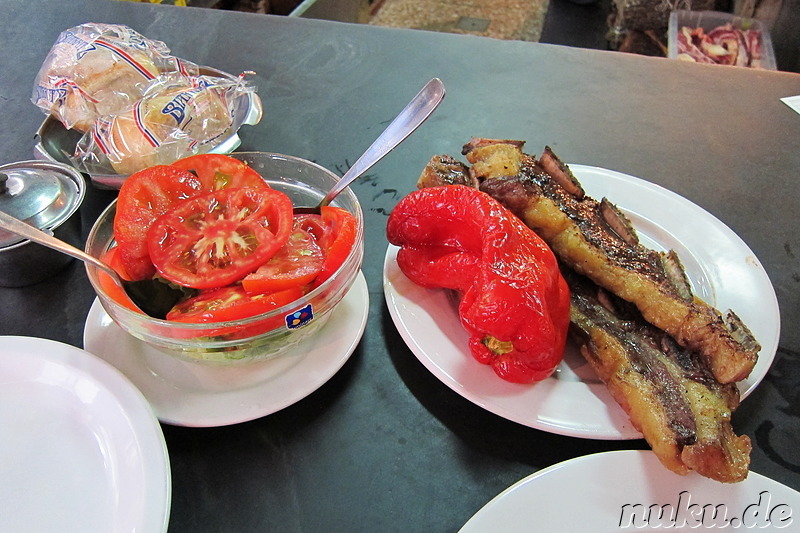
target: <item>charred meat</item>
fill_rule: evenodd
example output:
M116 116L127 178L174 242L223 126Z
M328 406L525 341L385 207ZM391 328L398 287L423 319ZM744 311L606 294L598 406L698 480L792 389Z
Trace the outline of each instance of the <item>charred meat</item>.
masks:
M754 367L760 346L733 312L724 315L692 294L677 255L648 249L639 243L634 229L621 211L607 199L597 200L585 194L579 182L564 163L547 147L540 159L524 154L518 145L500 141L481 140L466 152L471 174L480 184L480 188L502 202L547 242L562 262L614 294L634 304L647 321L670 334L680 345L699 353L706 359L716 378L723 383L732 383L746 378Z
M750 439L735 434L729 421L740 399L735 382L749 375L760 348L748 330L731 311L725 317L694 296L678 256L673 252L661 253L643 247L630 221L610 200L590 198L569 168L547 147L539 159L522 153L523 142L475 138L462 149L471 167L446 156L435 156L419 178L418 187L471 183L498 200L539 234L557 255L571 291L571 327L583 355L666 467L680 475L692 470L723 483L744 480L749 468Z
M739 404L739 393L735 384L720 384L711 373L704 361L696 353L681 347L668 335L643 320L634 306L609 294L584 277L564 269L571 292L571 320L573 331L578 335L582 354L608 388L609 392L625 411L664 465L678 474L685 474L692 470L702 475L721 482L737 482L746 478L749 467L750 439L746 436L736 436L730 423L732 413Z

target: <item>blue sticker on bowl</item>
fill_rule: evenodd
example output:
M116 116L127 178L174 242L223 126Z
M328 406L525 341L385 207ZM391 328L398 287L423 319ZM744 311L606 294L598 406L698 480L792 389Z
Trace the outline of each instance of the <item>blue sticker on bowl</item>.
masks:
M314 318L312 306L313 305L309 304L304 307L285 316L286 326L290 329L295 329L303 326L310 322Z

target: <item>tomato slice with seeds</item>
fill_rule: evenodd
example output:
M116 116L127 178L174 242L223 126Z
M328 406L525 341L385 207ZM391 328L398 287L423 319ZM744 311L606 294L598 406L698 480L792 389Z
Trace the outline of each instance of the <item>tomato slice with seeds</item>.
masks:
M188 171L165 165L158 165L135 173L126 179L119 191L113 225L115 238L119 248L119 260L133 281L151 277L156 271L150 259L145 238L147 231L154 220L169 209L175 202L204 192L202 183L196 176Z
M226 188L253 187L261 188L269 186L261 175L244 162L228 155L220 154L197 154L178 160L170 165L174 167L191 172L202 182L204 190L209 192Z
M158 165L136 172L125 180L119 192L114 223L115 237L120 248L119 252L120 260L133 280L145 279L152 276L156 270L149 256L146 235L152 223L176 203L194 196L226 188L252 187L262 189L270 187L256 171L238 159L223 154L198 154L177 161L169 165Z
M323 252L312 234L299 227L295 218L294 228L285 245L263 265L242 280L242 286L248 293L266 293L306 285L315 279L323 266L324 260Z
M325 260L319 275L314 279L313 286L318 286L331 277L346 260L355 244L357 233L357 222L355 216L345 209L332 206L324 206L321 210L321 215L326 227L325 234L321 242L325 255Z
M160 274L166 279L182 286L200 289L217 288L236 282L265 263L285 244L292 230L292 203L288 196L274 189L227 188L188 199L178 203L154 222L147 233L149 255Z

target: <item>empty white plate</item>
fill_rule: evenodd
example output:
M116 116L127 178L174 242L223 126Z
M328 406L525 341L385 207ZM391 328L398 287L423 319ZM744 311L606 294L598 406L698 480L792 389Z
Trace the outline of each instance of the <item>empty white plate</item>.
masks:
M167 530L171 498L171 481L168 454L160 426L146 399L117 369L87 352L69 345L40 338L0 336L0 531L66 531L82 533L124 531L154 532Z
M459 533L526 533L534 531L568 533L633 531L665 531L678 532L741 529L764 531L796 531L797 513L800 508L800 493L784 485L752 471L746 480L732 484L723 484L693 473L683 476L677 475L663 467L651 451L627 450L601 453L575 458L539 471L509 487L480 509L461 529Z

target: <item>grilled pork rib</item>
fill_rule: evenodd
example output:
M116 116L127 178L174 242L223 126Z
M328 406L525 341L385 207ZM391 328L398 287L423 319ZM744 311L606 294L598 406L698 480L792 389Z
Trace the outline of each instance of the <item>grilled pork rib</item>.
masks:
M667 334L644 321L633 306L609 294L584 277L565 270L565 275L571 290L571 326L580 338L581 353L607 387L611 395L625 411L664 465L678 474L685 474L692 469L702 475L721 482L737 482L746 478L749 467L750 439L746 436L735 436L730 423L731 416L740 401L736 384L720 384L713 376L704 361L696 353L682 348Z
M754 367L760 346L734 313L729 311L725 316L692 294L676 255L659 253L642 246L627 218L608 200L597 201L585 194L579 182L565 165L547 147L539 160L523 153L518 144L481 139L466 145L464 150L469 162L471 177L480 183L480 188L506 205L547 242L562 262L616 295L635 304L647 321L670 334L682 346L700 353L707 361L715 377L722 383L732 383L746 378Z
M748 375L759 348L745 326L733 317L729 328L716 311L694 297L677 254L650 251L639 244L637 233L625 216L608 200L597 201L587 196L578 180L548 147L539 160L522 153L522 142L473 139L463 150L472 167L447 156L434 156L420 176L418 187L459 184L478 187L494 197L539 233L562 261L562 270L572 291L571 324L586 359L665 466L680 475L692 470L720 482L737 482L748 476L750 441L747 436L736 436L729 421L740 400L735 381ZM674 314L677 307L679 320L672 316L655 321L664 324L681 324L675 331L695 333L683 348L674 337L644 318L662 312ZM720 342L735 354L710 349ZM584 274L591 275L609 285L604 289ZM655 294L657 302L647 301Z

